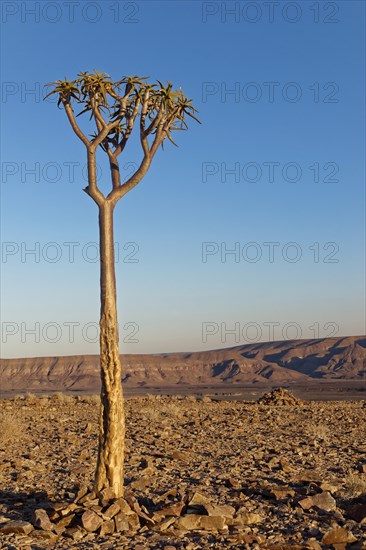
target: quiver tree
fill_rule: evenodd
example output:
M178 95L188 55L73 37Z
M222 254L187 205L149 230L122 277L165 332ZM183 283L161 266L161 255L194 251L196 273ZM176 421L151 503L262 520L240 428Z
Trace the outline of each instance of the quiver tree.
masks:
M126 77L114 83L106 73L80 73L75 81L61 80L48 85L54 87L48 95L57 94L59 107L64 109L72 129L85 146L87 155L88 185L84 190L97 204L99 212L100 262L100 291L101 299L100 332L101 399L98 455L95 478L96 492L109 488L114 497L122 497L124 480L123 472L125 427L120 358L119 354L114 253L113 220L114 207L121 198L141 181L146 174L157 151L167 137L175 145L172 136L173 131L187 129L186 116L190 117L199 122L195 115L196 110L181 90L174 91L170 82L165 86L159 81L155 84L149 84L146 77ZM119 157L124 151L132 132L137 124L139 133L143 159L135 172L127 181L122 183L119 162ZM96 153L99 146L109 158L111 188L108 194L102 192L98 185L96 173ZM78 124L77 117L87 115L93 126L93 133L87 137ZM75 107L82 108L75 114Z

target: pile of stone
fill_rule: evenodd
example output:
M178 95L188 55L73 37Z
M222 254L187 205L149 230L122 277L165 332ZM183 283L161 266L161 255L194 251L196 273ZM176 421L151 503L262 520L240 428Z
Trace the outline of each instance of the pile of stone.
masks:
M35 509L31 521L10 521L0 528L0 533L24 535L46 539L51 542L62 536L77 541L92 535L103 537L117 533L129 535L151 531L175 535L190 531L200 531L226 533L236 531L244 525L250 525L260 523L263 519L260 515L240 507L236 510L233 506L215 504L198 492L192 493L182 496L174 490L169 492L168 497L174 497L174 502L168 499L154 511L150 511L133 496L115 499L107 488L97 495L90 487L82 486L79 490L73 502L54 504L48 509L40 508ZM255 537L250 537L251 541L255 541Z
M283 388L278 388L266 393L260 398L256 401L260 404L268 406L300 406L302 403L302 401L294 396L287 390Z
M0 533L5 534L9 533L32 535L38 534L43 538L52 540L62 536L70 538L76 541L81 539L89 533L97 533L102 536L124 531L135 532L141 527L140 518L145 516L144 512L139 506L136 499L131 498L128 502L125 498L114 499L112 493L107 489L102 491L97 495L91 487L81 486L73 502L69 503L56 503L44 508L35 509L29 522L25 521L11 521L0 527Z

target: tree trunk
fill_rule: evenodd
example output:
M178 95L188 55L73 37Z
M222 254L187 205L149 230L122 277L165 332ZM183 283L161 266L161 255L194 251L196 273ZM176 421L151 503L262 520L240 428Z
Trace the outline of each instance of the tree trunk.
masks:
M101 378L101 399L100 422L98 456L95 481L95 486L97 491L107 488L112 489L116 498L123 495L124 479L123 467L124 463L124 449L125 427L124 408L121 377L121 367L119 354L116 300L113 225L113 215L114 205L106 199L99 207L100 253L101 314L100 321L100 356Z

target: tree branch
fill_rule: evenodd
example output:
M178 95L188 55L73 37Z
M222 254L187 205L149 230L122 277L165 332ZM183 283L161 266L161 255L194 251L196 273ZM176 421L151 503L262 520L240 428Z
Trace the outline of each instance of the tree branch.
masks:
M87 153L88 179L88 186L84 190L99 206L106 200L102 192L98 189L97 185L96 170L96 163L95 152L88 146Z
M90 100L93 112L97 127L99 133L101 132L103 128L105 128L107 124L104 118L103 118L99 109L95 102L95 99L91 96Z
M84 144L88 147L90 146L90 142L83 133L77 124L75 118L74 113L72 107L70 103L66 101L63 101L63 103L67 116L72 127L75 133Z
M156 132L154 140L150 150L150 153L153 157L155 154L160 145L163 141L165 137L164 134L164 127L163 122L160 122L160 123Z
M138 184L146 174L150 166L152 158L149 154L148 156L145 155L139 167L136 171L128 180L117 189L112 190L107 197L107 200L109 200L113 203L116 204L124 195Z
M120 167L119 166L118 160L114 152L112 152L109 146L106 148L109 159L113 189L118 189L121 185Z
M132 114L128 119L127 127L124 135L114 152L114 154L116 157L121 154L121 153L124 149L127 142L132 132L135 120L138 113L139 108L140 104L139 98L136 102L133 113Z

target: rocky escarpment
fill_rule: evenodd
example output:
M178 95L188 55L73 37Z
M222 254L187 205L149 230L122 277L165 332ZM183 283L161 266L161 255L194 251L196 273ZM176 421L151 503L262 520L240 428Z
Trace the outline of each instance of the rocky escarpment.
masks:
M278 385L307 382L313 380L364 380L366 376L366 337L355 337L333 338L262 343L245 345L217 350L187 353L121 355L125 387L135 388L140 387L197 386L223 384L231 385L244 384L271 384ZM17 359L2 359L0 365L0 391L95 391L99 389L99 357L95 355L47 357Z

